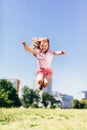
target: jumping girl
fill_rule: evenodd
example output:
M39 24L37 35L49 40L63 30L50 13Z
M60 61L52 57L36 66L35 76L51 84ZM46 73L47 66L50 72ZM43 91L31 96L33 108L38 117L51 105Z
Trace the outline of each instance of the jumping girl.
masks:
M51 68L51 63L53 56L60 55L66 55L65 51L61 50L63 51L52 51L48 49L50 48L49 39L47 38L33 38L33 42L32 47L28 47L27 43L26 42L22 42L23 45L25 50L28 52L33 54L37 59L38 68L36 72L36 76L37 74L36 79L38 84L40 85L39 88L41 90L44 88L49 86L51 78L52 78L53 72Z

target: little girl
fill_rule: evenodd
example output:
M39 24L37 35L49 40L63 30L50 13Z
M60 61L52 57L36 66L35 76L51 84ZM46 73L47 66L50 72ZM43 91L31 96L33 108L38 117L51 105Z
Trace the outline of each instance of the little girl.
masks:
M36 72L37 77L36 78L38 84L40 85L39 88L41 90L44 88L49 86L51 78L52 78L53 72L51 68L51 63L53 56L58 55L65 55L67 54L63 51L53 51L49 50L50 45L49 43L49 39L47 38L35 38L33 39L34 43L33 43L31 48L27 46L29 45L26 44L26 42L22 42L23 45L26 51L33 54L37 59L38 68Z

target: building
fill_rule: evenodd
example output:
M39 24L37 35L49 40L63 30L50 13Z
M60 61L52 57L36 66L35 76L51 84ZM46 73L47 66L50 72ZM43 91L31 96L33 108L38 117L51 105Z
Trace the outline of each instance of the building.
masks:
M59 93L60 92L55 91L53 92L52 93L56 100L55 105L57 105L61 108L71 108L73 100L73 96L68 95Z
M13 84L13 86L17 91L18 92L19 92L20 80L16 79L6 79L9 81Z
M86 98L87 98L87 91L81 91L78 95L78 99L80 100Z
M68 95L64 94L62 94L60 95L61 101L61 108L71 108L73 100L73 96Z

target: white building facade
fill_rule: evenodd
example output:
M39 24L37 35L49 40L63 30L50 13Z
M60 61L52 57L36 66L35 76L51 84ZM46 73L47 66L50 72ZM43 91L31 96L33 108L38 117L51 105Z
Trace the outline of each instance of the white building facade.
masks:
M78 99L80 100L86 98L87 98L87 91L81 91L78 95Z
M52 93L56 100L55 105L59 105L60 107L61 108L65 108L63 109L67 108L71 108L73 100L73 96L68 95L59 93L59 92L56 91Z
M9 81L13 84L13 86L17 91L18 92L19 92L20 80L16 79L6 79Z

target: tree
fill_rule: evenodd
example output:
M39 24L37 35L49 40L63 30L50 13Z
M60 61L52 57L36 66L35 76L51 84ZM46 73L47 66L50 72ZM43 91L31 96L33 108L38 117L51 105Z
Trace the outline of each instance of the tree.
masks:
M24 86L22 89L22 96L25 108L26 107L28 107L32 105L34 101L35 102L38 102L40 98L39 93L39 91L35 90L34 92L34 90L29 88L28 86Z
M55 101L55 97L54 99L53 95L49 94L48 92L44 92L42 95L42 102L46 108L48 104L50 101L52 105L53 105Z
M85 108L86 110L87 106L87 98L83 98L85 99L80 100L81 106L81 108Z
M18 96L18 94L16 90L13 86L11 82L4 79L1 79L0 82L0 107L17 107L21 106L21 104L20 100Z
M87 104L85 104L84 108L87 109Z
M80 100L80 101L75 99L74 101L73 99L72 108L83 109L85 108L86 110L87 106L87 99L84 99Z
M74 101L73 99L72 108L76 108L79 109L80 107L80 103L76 98Z

